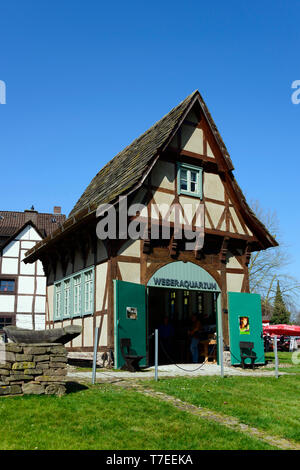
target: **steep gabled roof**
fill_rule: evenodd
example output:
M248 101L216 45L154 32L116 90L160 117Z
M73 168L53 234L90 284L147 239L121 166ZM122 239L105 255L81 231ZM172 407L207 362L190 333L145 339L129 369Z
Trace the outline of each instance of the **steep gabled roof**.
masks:
M95 213L99 204L114 203L120 195L128 194L140 187L154 165L162 151L167 147L191 109L198 102L224 158L228 169L232 176L232 184L236 193L241 201L243 207L251 221L256 225L265 242L265 247L278 245L264 226L256 217L249 207L231 172L234 168L228 151L200 93L196 90L149 129L118 154L101 169L93 179L77 202L62 226L27 252L28 262L33 260L32 255L49 242L68 230L72 230L79 222Z

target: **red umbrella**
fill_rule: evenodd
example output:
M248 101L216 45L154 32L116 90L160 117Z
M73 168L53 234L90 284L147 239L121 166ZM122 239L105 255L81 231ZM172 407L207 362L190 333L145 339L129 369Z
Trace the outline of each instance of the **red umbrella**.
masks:
M264 326L263 329L263 333L277 335L296 336L300 336L300 326L294 325L290 325L280 324L278 325L274 325Z

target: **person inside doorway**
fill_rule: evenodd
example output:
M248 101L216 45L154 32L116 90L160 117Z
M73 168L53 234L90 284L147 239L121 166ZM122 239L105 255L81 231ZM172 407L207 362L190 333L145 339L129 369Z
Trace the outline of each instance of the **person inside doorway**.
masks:
M199 357L198 345L202 335L202 331L203 329L200 321L197 315L193 313L191 320L192 320L192 324L190 329L188 330L188 334L191 338L190 349L192 355L192 359L193 363L198 363Z
M161 344L163 356L167 362L171 362L170 361L173 357L173 343L175 331L173 326L170 322L168 316L164 316L163 321L163 323L158 327L159 339Z

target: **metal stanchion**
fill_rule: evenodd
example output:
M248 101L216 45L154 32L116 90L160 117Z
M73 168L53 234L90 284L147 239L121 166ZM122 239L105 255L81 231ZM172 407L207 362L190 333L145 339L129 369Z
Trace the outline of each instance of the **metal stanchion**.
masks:
M99 332L99 328L97 327L95 328L94 347L93 363L92 376L92 383L94 386L96 379L96 373L97 357L98 339Z
M158 381L158 329L155 329L155 381Z
M277 379L279 375L278 372L278 359L277 342L277 335L275 335L273 341L273 346L275 358L275 375Z

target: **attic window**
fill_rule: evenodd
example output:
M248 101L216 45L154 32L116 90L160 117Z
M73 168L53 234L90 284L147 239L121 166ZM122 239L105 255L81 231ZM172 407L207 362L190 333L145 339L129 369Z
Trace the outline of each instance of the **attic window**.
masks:
M203 168L182 163L178 163L178 194L184 194L196 197L202 198L202 174Z

